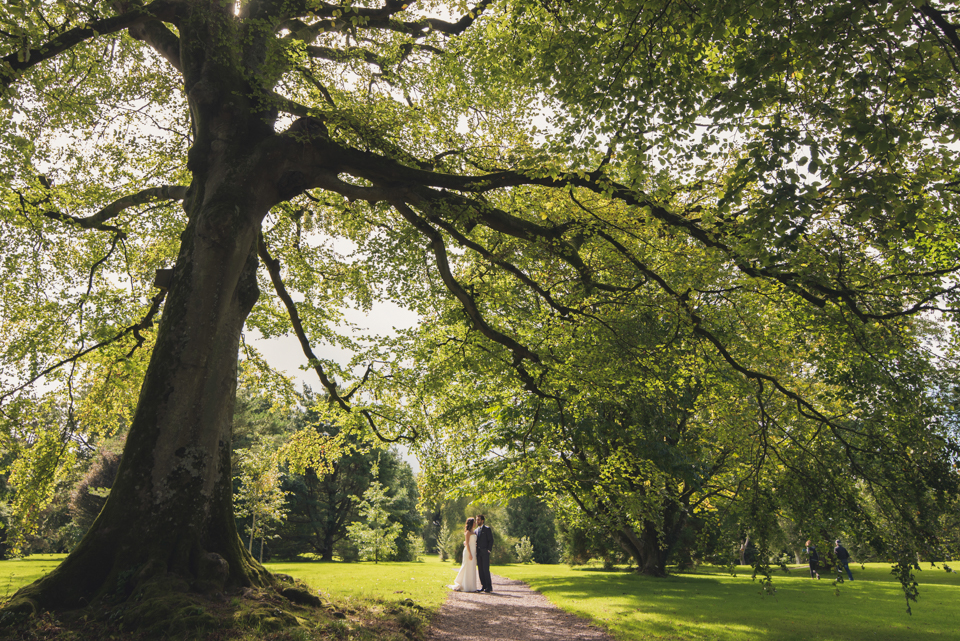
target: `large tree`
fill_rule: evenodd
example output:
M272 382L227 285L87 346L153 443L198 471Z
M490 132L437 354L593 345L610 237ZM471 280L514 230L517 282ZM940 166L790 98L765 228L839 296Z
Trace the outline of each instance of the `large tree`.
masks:
M779 541L779 516L790 516L807 536L829 540L849 531L892 556L911 548L930 558L945 558L937 537L927 537L959 488L952 466L956 448L952 403L940 393L951 388L953 373L925 351L940 339L936 326L899 324L900 334L875 330L860 335L857 347L846 346L816 317L795 309L781 315L728 282L724 289L737 300L722 336L726 349L746 350L777 383L803 392L799 398L785 398L775 389L754 383L720 357L712 343L697 337L669 306L657 307L654 295L642 298L645 309L610 299L590 312L596 322L569 336L552 333L546 323L540 325L540 348L556 360L551 376L541 381L542 397L528 394L492 363L467 324L448 321L422 328L414 370L421 383L421 401L435 408L418 444L425 452L422 484L428 495L456 492L510 495L533 494L548 499L565 521L601 529L616 541L644 573L662 577L684 540L689 546L697 528L733 522L750 533L752 542L767 547ZM768 555L753 555L764 564Z
M10 432L31 432L31 417L54 391L26 385L46 374L70 408L58 438L29 437L37 466L54 464L73 434L95 429L99 417L75 398L78 385L140 391L115 485L88 535L55 572L16 595L13 608L72 607L104 594L129 594L154 581L211 590L271 582L238 539L231 509L231 428L241 333L246 322L268 336L293 329L342 421L392 439L408 436L401 414L421 409L410 400L399 402L381 352L361 353L362 377L315 357L315 341L366 349L337 326L337 307L347 298L362 306L387 295L427 315L436 284L456 301L490 358L534 397L564 403L551 377L559 361L540 348L539 331L573 332L590 318L596 296L624 296L648 286L744 380L789 400L835 434L844 427L764 362L750 344L724 332L725 313L711 314L726 292L696 289L670 271L672 256L647 257L635 229L670 234L779 304L821 310L840 335L846 324L883 324L928 310L952 311L958 256L954 240L956 151L940 141L955 132L957 34L951 4L831 4L527 1L441 2L281 0L176 0L6 3L1 9L3 106L3 327L4 419ZM171 265L174 274L158 295L150 289L154 269ZM258 259L276 296L259 304ZM43 487L42 473L21 487ZM553 114L547 130L536 114Z

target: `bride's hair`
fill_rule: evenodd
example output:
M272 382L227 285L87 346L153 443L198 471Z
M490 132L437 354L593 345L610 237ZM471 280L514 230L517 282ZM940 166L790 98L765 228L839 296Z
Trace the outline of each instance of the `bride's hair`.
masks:
M468 518L465 525L465 531L472 530L473 528L474 522L474 518Z

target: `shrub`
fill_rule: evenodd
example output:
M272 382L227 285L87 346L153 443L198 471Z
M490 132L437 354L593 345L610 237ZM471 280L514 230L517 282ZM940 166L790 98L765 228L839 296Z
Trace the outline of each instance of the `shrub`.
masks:
M440 526L436 541L437 541L437 551L440 561L446 561L449 557L449 553L447 550L447 540L449 537L450 531L446 523L442 522Z
M352 543L349 539L343 539L334 545L334 552L341 560L341 561L349 563L358 561L360 557L359 550L357 546Z
M449 530L444 540L442 546L445 557L451 559L458 564L462 562L464 547L464 532L461 528L457 530Z
M408 543L407 547L409 560L415 562L421 562L425 551L425 545L422 537L415 533L410 533L407 538Z
M518 561L523 564L532 563L534 559L534 548L528 536L525 536L521 538L519 543L515 546L516 554Z

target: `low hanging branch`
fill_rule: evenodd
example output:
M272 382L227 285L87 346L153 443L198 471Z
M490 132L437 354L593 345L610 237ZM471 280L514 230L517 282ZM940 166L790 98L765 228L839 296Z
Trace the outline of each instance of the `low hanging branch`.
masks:
M538 363L542 360L538 355L511 338L491 327L483 317L475 300L456 279L451 272L442 235L403 202L393 202L395 209L422 234L428 238L436 260L438 270L444 283L451 292L461 303L464 309L479 331L485 336L509 349L517 362L524 359Z
M536 355L510 337L493 329L482 315L476 301L451 272L442 235L431 223L441 228L459 243L531 287L531 280L513 266L498 259L478 243L470 239L438 212L454 212L458 220L468 219L498 232L532 242L550 240L555 250L565 227L549 228L523 220L455 193L435 191L421 184L409 188L414 194L404 194L429 212L425 217L418 215L406 203L391 198L391 203L400 214L428 239L442 279L447 288L458 300L478 331L491 340L508 348L514 355L514 365L528 390L543 398L560 399L543 391L522 366L522 360L541 361ZM817 409L810 401L775 377L744 365L707 326L691 304L689 291L679 292L659 274L641 261L626 247L601 229L592 229L594 233L632 264L644 282L654 283L676 302L681 313L690 321L693 333L713 345L722 359L736 371L755 382L762 391L765 382L793 402L801 415L828 429L848 448L853 447L842 435L848 429ZM921 302L892 314L872 314L861 309L855 298L856 290L832 288L821 283L814 283L815 288L825 295L821 298L802 288L797 288L793 275L753 267L729 247L688 220L658 207L660 220L687 230L707 246L719 249L732 256L742 272L755 278L776 280L821 308L831 299L842 303L863 320L889 318L917 313L932 297L952 290L955 286L942 288L932 295L925 296ZM543 180L526 180L516 175L507 178L501 173L492 183L486 183L483 190L506 184L544 184ZM555 256L576 267L582 278L590 278L571 245L563 254ZM616 196L629 204L640 205L635 194L618 185ZM561 182L598 191L599 183L573 178ZM562 309L542 288L534 286L533 290L558 312ZM851 456L847 456L856 471L866 478L872 476ZM403 172L416 173L421 179L429 172L404 167ZM549 179L549 186L557 186L557 180ZM447 182L435 176L434 182Z
M258 238L258 254L267 269L276 293L283 303L302 350L329 395L331 403L336 403L345 413L356 409L349 403L350 399L367 381L372 371L372 364L368 366L366 371L358 385L344 395L340 394L337 383L328 376L314 352L307 336L295 304L282 279L280 261L272 257L261 232ZM401 434L392 439L383 435L378 428L371 412L366 409L359 409L360 414L365 418L375 435L382 441L392 443L401 440L414 441L417 437L416 429L410 436Z
M12 395L26 388L47 375L63 366L77 361L86 355L118 341L129 334L133 334L136 340L136 344L125 357L130 358L140 346L141 347L145 339L140 333L154 324L153 318L159 310L167 291L162 290L152 298L151 308L141 321L125 328L113 336L79 352L52 365L19 386L5 393L0 396L0 403Z

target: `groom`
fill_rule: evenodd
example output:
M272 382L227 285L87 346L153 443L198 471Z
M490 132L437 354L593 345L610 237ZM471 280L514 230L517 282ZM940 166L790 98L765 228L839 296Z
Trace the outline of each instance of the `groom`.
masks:
M477 565L482 588L477 590L478 592L492 593L492 583L490 571L490 560L493 544L493 536L491 528L485 524L485 519L484 515L478 515L476 518L478 525L476 532L476 541Z

